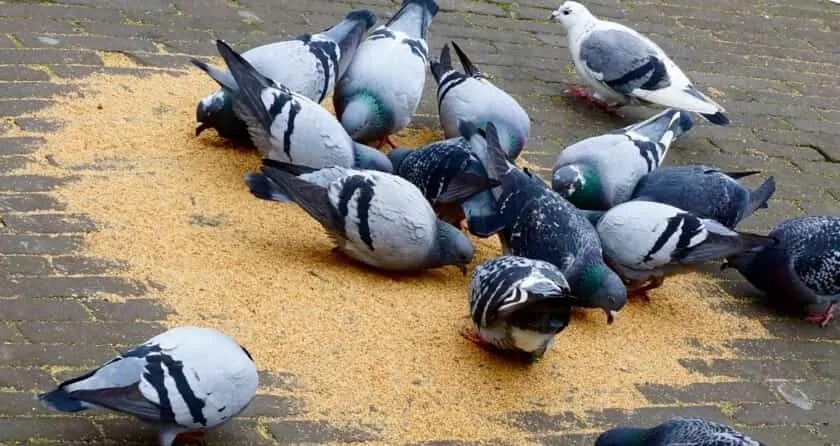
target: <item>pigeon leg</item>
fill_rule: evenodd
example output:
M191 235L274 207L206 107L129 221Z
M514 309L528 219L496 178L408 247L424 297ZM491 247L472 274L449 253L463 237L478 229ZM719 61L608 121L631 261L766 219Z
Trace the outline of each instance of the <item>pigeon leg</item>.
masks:
M378 147L381 149L387 145L388 147L389 145L391 149L395 149L398 147L397 146L393 141L390 136L391 135L388 135L381 140Z
M659 288L664 282L664 277L660 276L656 276L651 279L647 284L633 291L633 294L643 299L648 302L650 301L650 297L648 292Z
M183 445L195 445L206 446L206 440L203 432L186 432L177 436L176 440L176 444Z
M565 93L570 97L583 100L599 108L609 114L617 115L617 111L621 106L616 104L611 104L605 101L599 99L594 96L593 93L586 89L572 85L568 85Z
M811 323L819 324L823 328L827 327L830 322L834 319L834 310L837 304L831 304L826 312L822 314L810 315L805 318L805 320Z

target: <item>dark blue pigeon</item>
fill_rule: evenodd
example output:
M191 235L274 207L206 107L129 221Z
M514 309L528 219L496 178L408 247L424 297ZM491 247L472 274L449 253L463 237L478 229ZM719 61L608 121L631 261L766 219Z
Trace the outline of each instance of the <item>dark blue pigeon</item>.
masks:
M769 235L777 240L778 244L760 251L729 258L727 266L734 267L755 286L767 293L770 298L784 305L793 307L806 313L808 321L825 326L833 319L833 312L840 299L840 217L822 216L807 216L786 221L776 227Z
M746 172L724 172L717 168L699 165L662 167L640 178L633 195L633 199L657 202L670 205L692 213L701 218L712 219L731 229L735 228L742 220L761 208L766 208L768 201L775 191L775 182L773 177L768 178L760 187L752 192L736 180L758 173L754 171Z
M758 442L726 425L720 424L702 419L675 417L651 429L628 427L624 427L613 429L604 433L597 439L595 446L767 446L762 443Z

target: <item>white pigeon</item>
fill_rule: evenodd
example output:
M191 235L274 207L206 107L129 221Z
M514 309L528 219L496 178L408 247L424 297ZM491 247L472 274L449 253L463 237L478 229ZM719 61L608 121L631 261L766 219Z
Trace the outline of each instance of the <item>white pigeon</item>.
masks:
M730 121L724 114L724 109L693 86L689 79L658 45L634 30L620 24L596 18L586 7L577 2L567 1L552 14L551 18L564 26L567 32L569 48L578 73L595 90L594 99L603 105L610 104L626 105L635 99L671 108L677 108L701 114L712 123L726 126ZM577 95L582 92L571 91Z
M350 66L336 88L334 99L337 114L344 127L355 141L385 143L395 146L388 137L408 126L419 104L425 83L428 54L427 33L432 21L438 10L438 6L434 0L403 0L400 10L383 26L372 32L359 48Z
M393 170L387 156L375 149L354 142L334 116L317 103L274 82L262 75L247 61L220 39L216 45L231 73L226 73L199 62L198 66L205 71L236 99L236 113L245 119L251 138L264 157L284 162L317 168L336 166L379 170L389 172Z
M313 171L264 159L262 173L247 174L245 180L252 193L259 198L276 201L294 201L323 226L340 251L352 258L380 269L396 271L414 271L451 265L455 265L464 273L474 254L472 243L460 230L438 218L426 198L415 185L400 177L383 172L354 170L337 167Z
M180 434L202 433L207 430L225 423L245 409L255 395L258 384L257 369L250 354L232 339L219 331L207 328L179 327L158 335L91 372L64 382L57 389L38 397L50 409L65 412L76 412L96 408L105 408L132 415L143 421L157 425L160 430L160 446L170 446Z
M662 283L666 266L673 264L691 264L724 259L730 256L759 250L777 244L773 238L732 231L714 220L699 218L693 214L669 205L645 201L631 201L612 208L600 217L596 225L607 262L625 281L631 290L643 292L659 287Z
M503 149L511 160L515 160L524 148L530 136L530 120L528 115L516 100L485 77L455 42L451 42L466 73L461 73L453 68L449 46L444 46L439 61L431 61L431 70L438 85L438 104L441 123L448 139L462 136L461 123L468 122L479 128L484 128L489 121L496 126Z

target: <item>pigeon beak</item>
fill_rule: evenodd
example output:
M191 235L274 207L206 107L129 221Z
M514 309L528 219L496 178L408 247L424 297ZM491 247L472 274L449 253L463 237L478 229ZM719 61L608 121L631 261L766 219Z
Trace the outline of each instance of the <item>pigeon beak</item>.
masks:
M615 311L607 311L607 321L608 325L610 325L614 323L617 312Z
M195 135L196 137L200 135L203 131L211 127L212 126L208 124L203 122L199 122L196 124L195 131Z
M456 266L458 267L464 277L465 276L467 275L467 265L465 264L460 264Z

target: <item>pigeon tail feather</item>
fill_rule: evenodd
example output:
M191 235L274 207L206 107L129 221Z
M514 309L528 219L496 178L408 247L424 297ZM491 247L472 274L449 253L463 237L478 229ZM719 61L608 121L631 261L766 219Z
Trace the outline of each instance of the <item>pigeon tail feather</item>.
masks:
M481 72L472 62L464 52L457 44L454 40L452 44L461 63L464 68L465 72L468 76L473 77L481 76Z
M226 63L239 88L238 96L247 108L254 116L258 117L266 131L270 130L272 120L262 100L261 95L264 89L275 87L274 82L261 74L246 60L242 56L236 52L225 42L221 40L217 40L217 47L220 54Z
M433 17L438 13L439 7L435 0L403 0L400 10L387 22L387 26L391 25L403 16L412 4L420 6Z
M750 202L745 217L750 215L756 211L756 210L768 207L767 203L774 193L776 189L775 179L771 176L758 188L750 193Z
M439 60L432 60L430 63L430 69L437 83L439 84L446 73L453 70L450 51L448 44L443 47Z
M720 235L709 231L708 236L704 242L692 250L685 256L679 259L680 263L698 263L716 260L738 255L747 252L759 250L777 244L777 240L773 238L754 234L744 233L739 233L735 236Z
M254 196L261 199L270 201L287 202L291 201L291 199L285 191L281 190L280 186L265 175L261 173L252 172L245 175L244 180L250 191Z
M347 14L345 18L347 20L351 20L360 22L365 24L366 28L370 28L374 26L377 20L375 14L369 10L365 9L359 10L354 10Z
M652 141L656 141L666 145L692 128L693 124L688 112L678 109L673 108L664 111L640 123L632 125L626 128L625 131L633 131L643 135Z
M732 178L737 180L738 179L744 178L762 173L762 171L758 170L753 171L731 172L722 172L726 175Z
M264 165L262 170L265 175L278 185L280 189L286 192L292 200L326 228L331 231L342 231L343 227L339 223L336 218L328 196L328 189L298 178L292 174L273 167Z
M205 72L222 87L235 94L238 90L238 86L236 81L230 73L219 70L202 61L195 59L189 60L197 67Z
M730 124L731 120L722 112L718 112L714 114L702 114L703 117L713 124L721 126L725 126Z
M70 394L61 387L50 392L39 395L38 398L45 406L52 410L63 412L77 412L89 409L89 406L78 400L73 398Z

